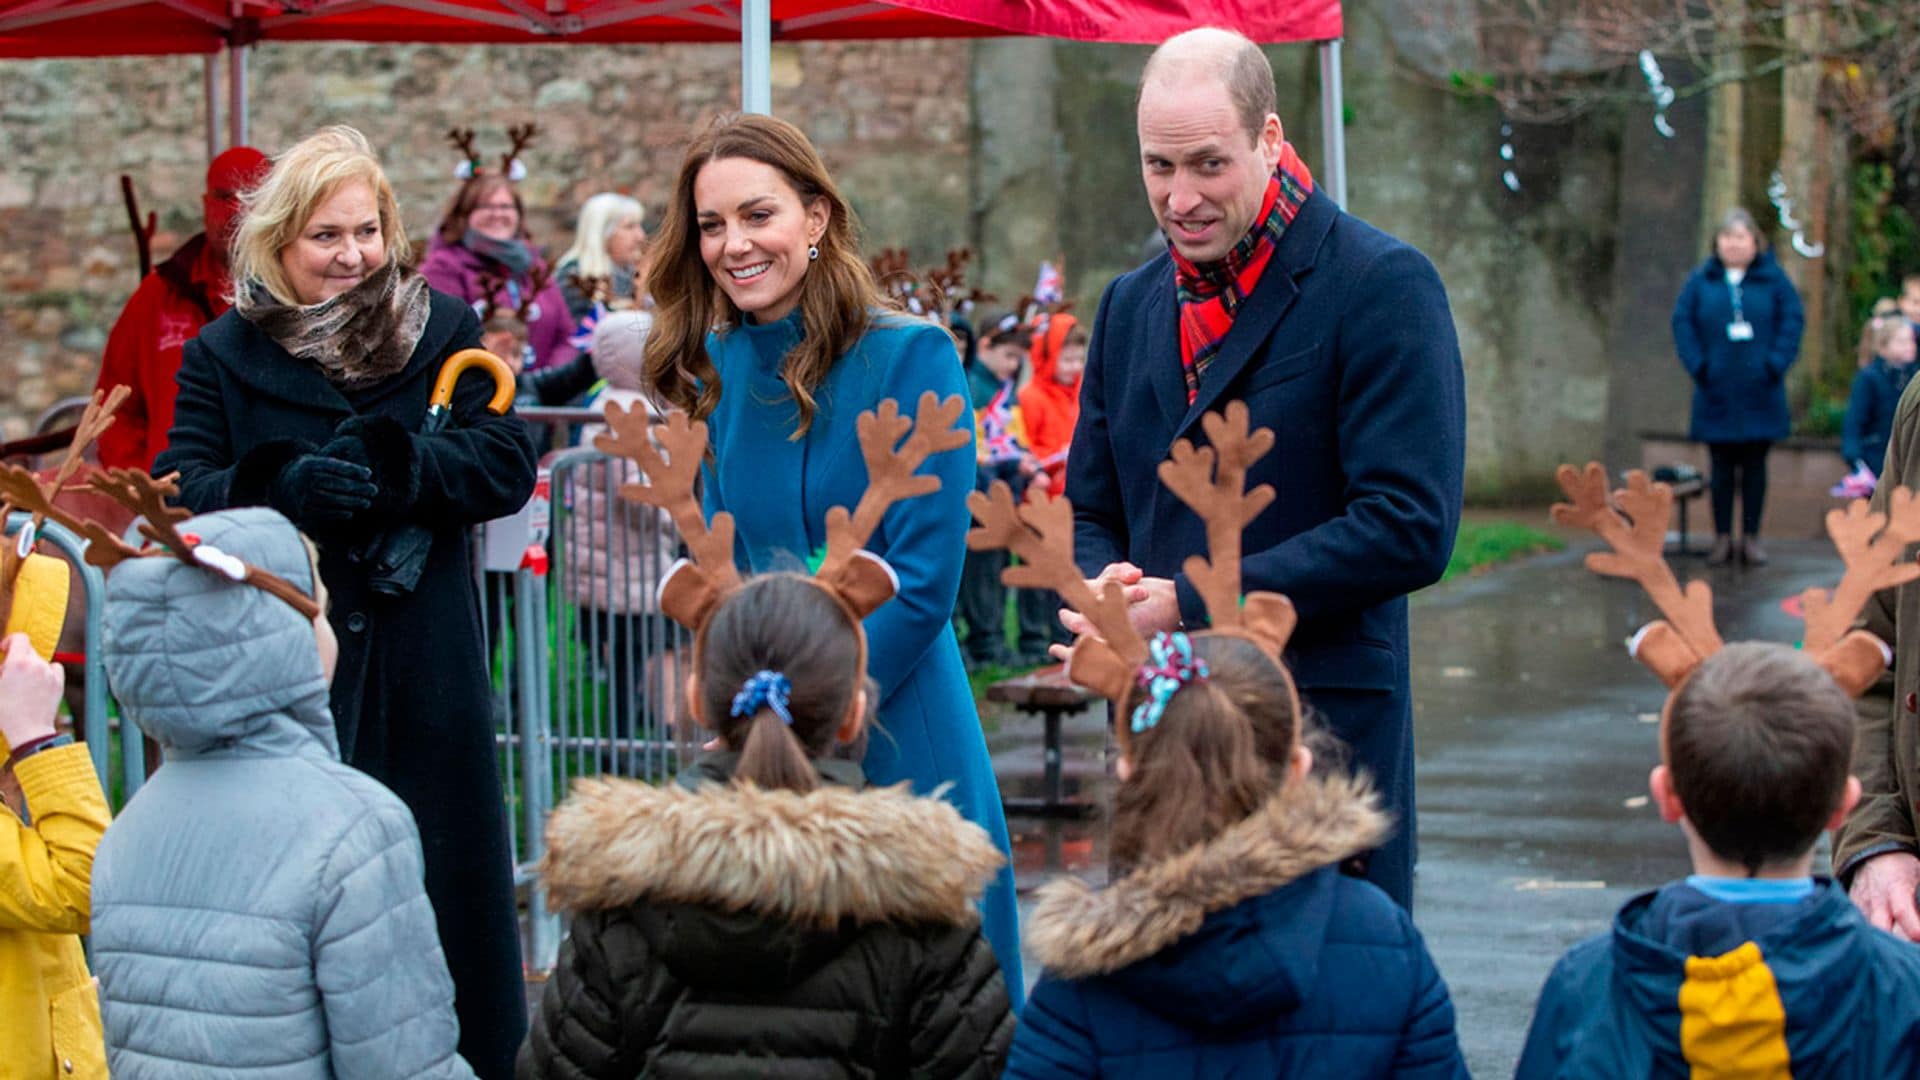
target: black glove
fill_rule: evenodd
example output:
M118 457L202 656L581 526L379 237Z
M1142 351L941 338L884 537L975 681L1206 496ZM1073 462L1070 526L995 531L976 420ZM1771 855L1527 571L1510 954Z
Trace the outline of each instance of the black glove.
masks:
M584 394L599 379L590 353L581 350L572 361L525 373L517 377L518 396L531 399L540 406L558 406L565 405Z
M334 438L319 450L321 454L362 465L367 469L374 489L370 508L375 517L390 518L402 515L412 507L419 495L420 469L411 434L398 422L387 416L353 416L338 424Z
M298 456L281 470L270 486L268 503L300 527L346 521L371 507L376 492L371 470L365 465L318 453Z

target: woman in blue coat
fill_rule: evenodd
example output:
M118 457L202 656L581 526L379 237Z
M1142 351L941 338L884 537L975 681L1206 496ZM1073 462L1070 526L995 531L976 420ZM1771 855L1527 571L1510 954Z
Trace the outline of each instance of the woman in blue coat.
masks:
M1801 302L1795 288L1766 249L1764 237L1749 212L1736 208L1728 213L1716 235L1714 252L1687 280L1671 317L1677 355L1695 385L1689 438L1708 444L1711 458L1711 491L1716 538L1709 556L1710 565L1725 565L1734 559L1733 506L1736 486L1740 492L1742 533L1738 553L1743 562L1757 566L1767 561L1758 539L1766 488L1766 457L1771 444L1790 433L1784 376L1797 358L1804 321Z
M804 134L783 120L747 114L718 121L690 145L660 228L648 290L657 301L645 359L648 382L663 401L709 423L712 455L703 474L708 514L727 510L735 517L738 559L753 571L800 568L826 547L826 508L856 504L868 481L855 426L859 414L893 398L909 413L927 390L943 399L968 392L952 339L938 325L881 310L881 295L858 251L851 211ZM941 478L939 493L894 504L869 545L900 577L897 598L864 622L882 705L863 765L875 785L908 781L922 795L951 784L946 795L1006 853L1010 848L997 785L951 623L971 519L964 501L975 485L971 446L935 455L921 470ZM1006 868L982 900L984 923L1017 1009L1021 996L1018 926L1011 870Z

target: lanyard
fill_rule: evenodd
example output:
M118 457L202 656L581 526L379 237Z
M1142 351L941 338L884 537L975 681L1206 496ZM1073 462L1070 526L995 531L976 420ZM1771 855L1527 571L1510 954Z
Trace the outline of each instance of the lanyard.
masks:
M1733 323L1745 322L1743 311L1743 296L1742 283L1736 282L1729 278L1728 283L1733 311Z

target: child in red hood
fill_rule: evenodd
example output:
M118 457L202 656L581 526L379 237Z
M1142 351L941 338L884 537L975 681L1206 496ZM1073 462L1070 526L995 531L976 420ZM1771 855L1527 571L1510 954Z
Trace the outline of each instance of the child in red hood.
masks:
M1081 381L1086 361L1088 336L1072 315L1055 314L1045 317L1034 335L1031 348L1032 378L1020 392L1019 403L1027 431L1029 447L1045 471L1051 493L1063 492L1066 462L1073 432L1078 418Z

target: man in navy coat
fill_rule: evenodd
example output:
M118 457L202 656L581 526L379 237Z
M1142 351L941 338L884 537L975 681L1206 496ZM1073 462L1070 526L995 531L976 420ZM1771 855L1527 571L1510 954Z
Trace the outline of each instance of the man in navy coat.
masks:
M1236 399L1247 403L1255 426L1274 429L1277 447L1250 470L1248 485L1273 484L1278 498L1245 529L1243 587L1290 596L1302 620L1286 657L1310 706L1353 750L1353 765L1370 772L1399 824L1394 837L1368 859L1367 876L1403 906L1411 905L1414 817L1407 594L1438 579L1450 556L1462 499L1466 407L1459 349L1444 289L1432 264L1415 249L1346 213L1318 189L1281 132L1271 67L1255 45L1232 32L1207 29L1180 34L1158 48L1143 72L1137 119L1145 187L1171 250L1110 284L1096 314L1065 488L1075 507L1077 556L1083 573L1126 583L1135 625L1145 633L1205 625L1205 606L1179 567L1207 549L1203 523L1161 484L1155 472L1177 438L1205 444L1200 418ZM1087 624L1071 611L1063 617L1076 632Z

